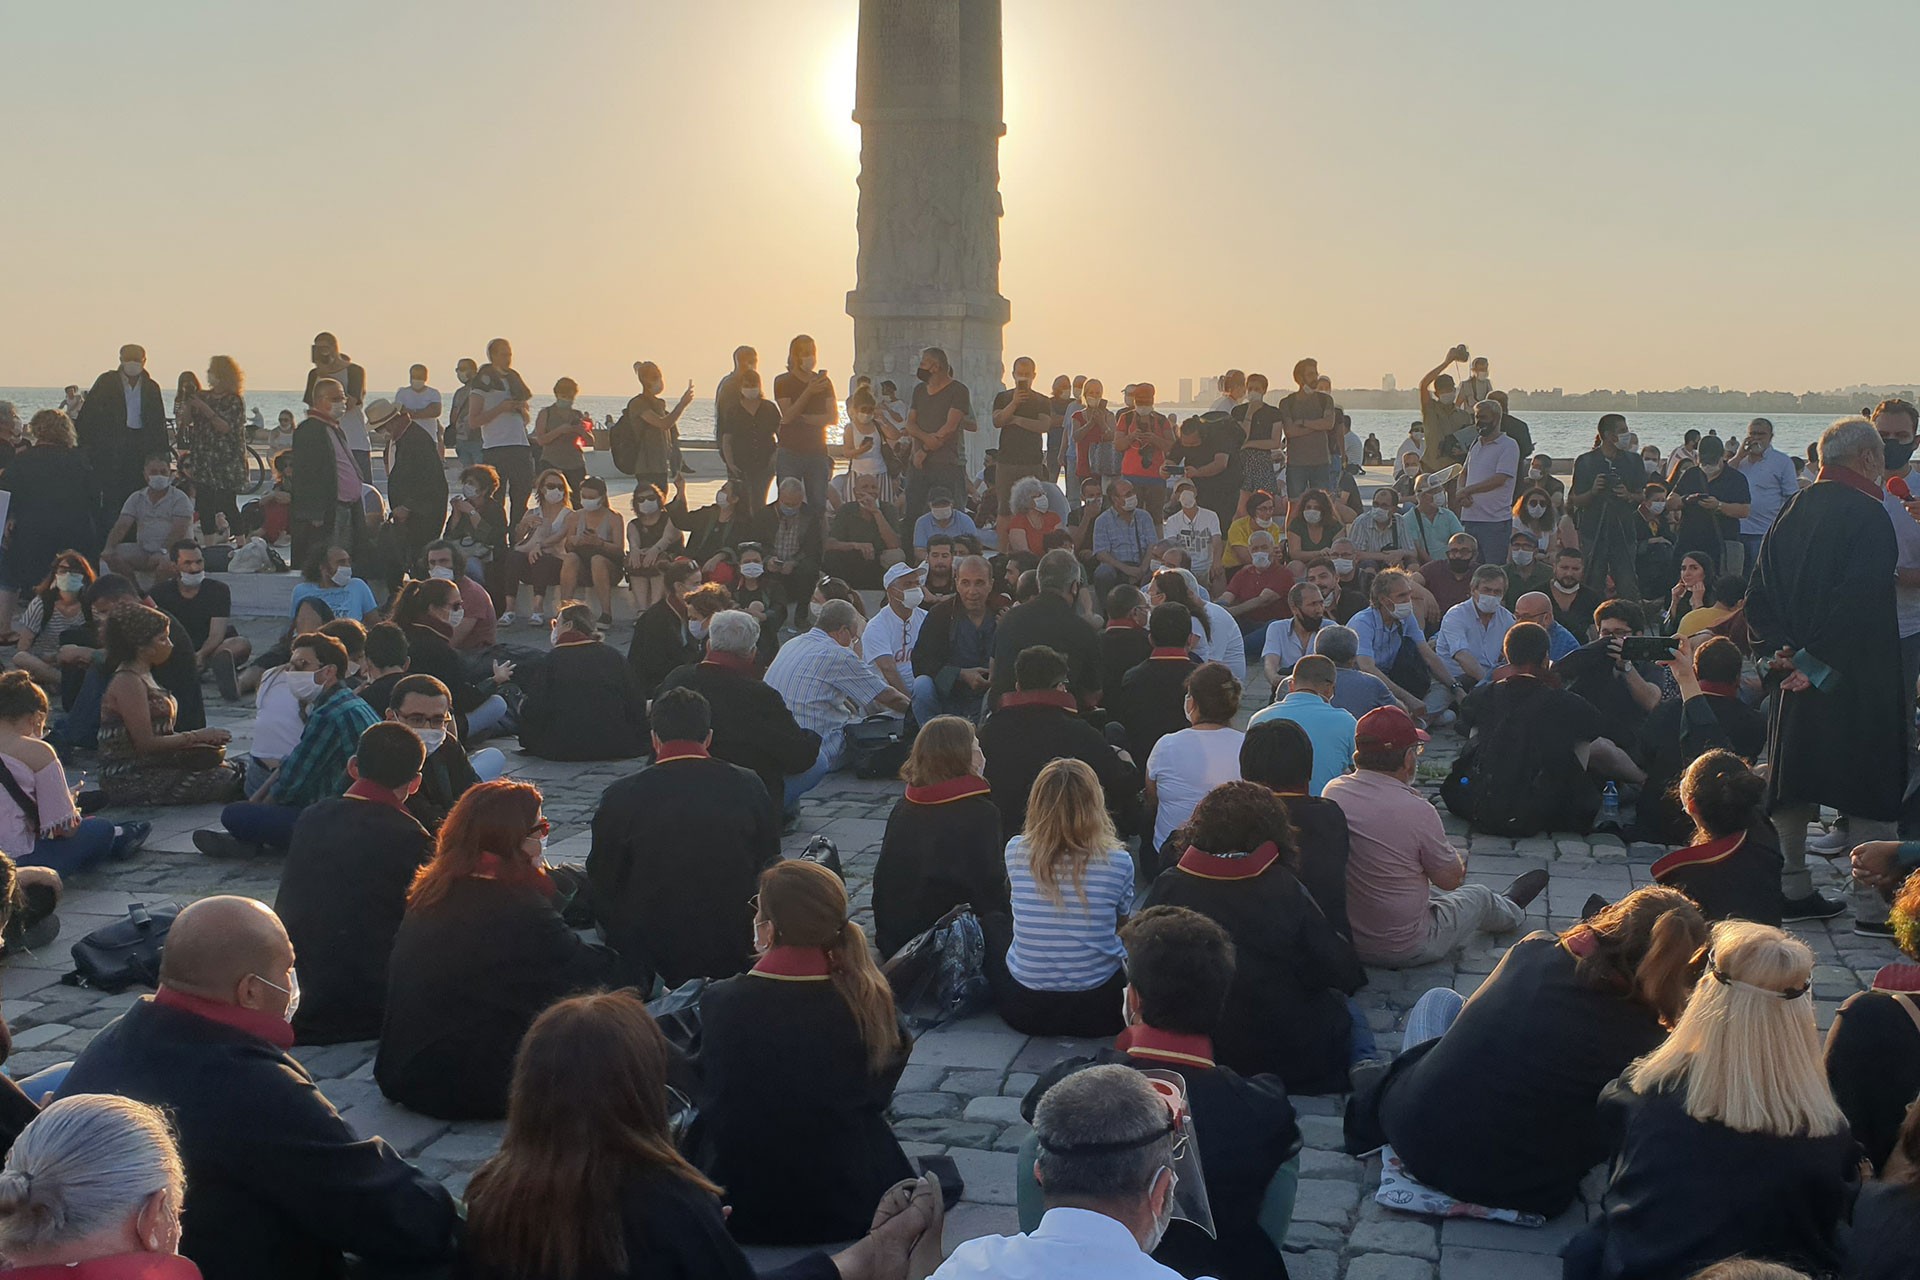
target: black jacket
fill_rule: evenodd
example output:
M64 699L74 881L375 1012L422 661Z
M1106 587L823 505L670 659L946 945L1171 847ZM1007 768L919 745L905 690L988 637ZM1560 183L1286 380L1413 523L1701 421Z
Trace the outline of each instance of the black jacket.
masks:
M141 430L128 429L123 378L116 368L100 375L90 389L74 425L79 446L93 465L93 479L103 486L103 506L109 518L116 515L127 494L114 491L129 480L138 481L147 455L172 454L166 427L167 407L162 389L150 375L143 372L139 384L142 424Z
M1815 1274L1831 1273L1839 1264L1838 1228L1856 1180L1860 1148L1843 1123L1838 1134L1789 1137L1737 1131L1721 1124L1693 1119L1684 1111L1684 1089L1641 1095L1617 1080L1599 1095L1600 1122L1617 1136L1612 1171L1602 1214L1565 1247L1565 1280L1681 1280L1710 1263L1737 1256L1777 1262Z
M329 433L334 429L323 419L309 415L297 425L292 436L292 480L290 518L295 526L331 521L338 502L336 459Z
M389 508L407 508L409 516L403 528L408 546L420 547L440 536L445 522L449 492L440 443L429 426L415 421L393 441L388 486Z
M409 908L396 937L390 963L386 1015L373 1074L384 1095L402 1105L440 1119L495 1119L505 1115L514 1056L529 1025L547 1006L570 994L605 983L613 974L617 957L608 948L583 942L562 920L549 898L534 886L468 876L453 884L444 899L427 908Z
M1102 693L1102 705L1111 710L1122 687L1123 678L1128 671L1148 659L1152 650L1152 642L1145 629L1130 623L1117 623L1109 621L1100 637L1100 686Z
M654 697L666 676L677 668L701 660L704 644L691 636L686 620L664 597L644 611L637 619L627 658L642 697L649 700Z
M695 1164L728 1192L731 1233L742 1243L808 1244L857 1238L868 1230L877 1200L895 1182L914 1174L885 1117L911 1045L903 1033L898 1055L877 1074L870 1072L852 1012L830 979L777 979L750 973L716 982L702 996L701 1109L687 1139Z
M18 451L8 466L0 487L11 491L8 518L14 525L6 553L6 580L26 590L37 584L50 570L55 555L70 547L92 555L105 531L95 529L94 504L96 478L85 454L76 449L38 445Z
M647 707L630 668L618 652L598 640L584 640L556 645L520 684L524 695L518 718L521 749L531 755L560 762L640 758L651 750Z
M468 676L464 662L445 636L425 622L413 622L404 628L409 645L409 674L434 676L448 688L461 733L465 735L465 716L486 701L495 691L490 682L483 686Z
M1300 854L1298 877L1335 930L1343 939L1352 937L1347 908L1347 869L1350 853L1350 836L1345 811L1333 800L1306 795L1283 794L1280 798L1295 828Z
M969 777L936 787L911 787L890 812L873 876L872 897L876 943L882 957L889 957L959 904L970 904L976 916L1011 912L1010 893L1005 870L1000 815L983 782Z
M61 1096L108 1092L165 1108L176 1133L194 1199L183 1220L181 1250L209 1280L329 1280L342 1274L342 1253L353 1253L376 1265L432 1264L452 1257L457 1226L454 1203L445 1189L404 1160L382 1138L358 1139L297 1060L252 1034L146 997L95 1036L79 1056L61 1089Z
M1737 919L1776 926L1781 925L1784 906L1781 884L1784 862L1775 829L1770 821L1756 813L1745 832L1674 851L1656 861L1650 870L1656 883L1681 890L1696 903L1707 922Z
M379 1037L387 992L388 958L405 912L407 891L417 870L432 858L432 838L412 815L380 801L342 796L319 801L299 816L285 859L275 907L293 943L302 980L302 1001L293 1024L301 1044L327 1044Z
M721 551L737 551L739 543L756 541L750 513L743 505L736 504L729 520L721 521L718 505L711 505L694 510L673 520L685 535L685 556L703 566Z
M1667 699L1648 714L1630 750L1647 775L1636 816L1638 838L1655 843L1676 844L1691 842L1694 828L1675 791L1687 767L1700 755L1716 747L1733 751L1751 763L1759 758L1766 744L1767 716L1734 696L1705 694L1689 700Z
M1190 727L1184 708L1186 681L1199 664L1189 652L1176 656L1146 658L1124 673L1117 690L1105 692L1106 707L1127 731L1128 750L1135 761L1144 765L1160 738Z
M941 696L952 696L959 669L952 664L953 635L957 622L966 616L957 598L933 606L924 619L911 656L914 673L932 678ZM990 665L998 623L990 608L983 622L985 644Z
M407 801L407 810L430 832L436 832L460 797L480 780L464 747L450 734L439 749L427 757L423 767L421 785Z
M978 736L985 760L985 774L1001 817L1002 839L1007 840L1023 831L1028 795L1041 770L1056 758L1077 758L1089 764L1101 781L1108 808L1124 832L1134 825L1141 779L1137 768L1122 761L1101 732L1083 720L1069 705L1072 695L1062 692L1044 691L1010 694L983 725Z
M722 978L742 972L751 962L754 913L751 903L761 871L780 860L780 814L758 777L746 769L696 753L697 746L668 743L658 763L608 786L593 817L591 847L586 864L595 914L610 945L619 952L629 981L642 986L656 973L671 988L695 977Z
M817 732L800 727L782 697L749 670L711 659L676 668L661 683L660 690L685 686L703 695L709 704L712 734L711 755L757 773L776 807L784 802L785 777L803 773L815 764L822 744Z
M1920 1094L1920 1030L1908 1009L1920 1006L1920 994L1876 989L1850 995L1835 1014L1825 1045L1825 1068L1834 1095L1876 1171L1883 1170L1910 1105Z
M1290 1092L1319 1095L1347 1089L1352 1023L1345 997L1365 984L1367 978L1349 939L1339 936L1296 876L1277 861L1266 863L1253 857L1214 858L1198 853L1156 878L1141 906L1171 905L1192 909L1217 921L1234 941L1236 965L1226 1004L1213 1036L1217 1060L1244 1074L1278 1074Z
M1011 609L1000 620L996 627L990 693L996 701L1015 689L1015 664L1020 653L1030 647L1043 645L1057 650L1069 663L1069 688L1084 704L1097 701L1100 691L1101 654L1098 634L1068 601L1056 594L1044 593Z

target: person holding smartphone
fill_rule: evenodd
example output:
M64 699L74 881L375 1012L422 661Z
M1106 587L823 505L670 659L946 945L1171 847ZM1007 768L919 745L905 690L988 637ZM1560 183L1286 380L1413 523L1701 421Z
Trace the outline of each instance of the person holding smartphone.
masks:
M1638 599L1639 591L1635 561L1637 538L1633 523L1646 481L1645 464L1637 454L1621 447L1628 428L1624 415L1609 412L1600 418L1593 449L1576 459L1566 505L1572 510L1585 561L1585 583L1594 590L1619 599ZM1610 578L1613 590L1606 590Z

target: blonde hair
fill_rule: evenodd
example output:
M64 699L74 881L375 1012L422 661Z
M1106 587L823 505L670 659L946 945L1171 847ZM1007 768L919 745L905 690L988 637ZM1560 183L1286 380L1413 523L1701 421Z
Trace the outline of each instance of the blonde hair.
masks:
M1698 980L1680 1020L1664 1045L1630 1065L1624 1079L1638 1093L1683 1088L1686 1113L1697 1120L1717 1122L1737 1131L1782 1136L1823 1136L1839 1132L1846 1124L1825 1075L1811 994L1813 955L1804 943L1777 928L1743 921L1725 921L1713 927L1706 955L1707 969Z
M1052 760L1039 774L1031 789L1023 833L1030 871L1037 887L1056 907L1065 905L1062 883L1070 883L1081 903L1086 904L1085 879L1089 863L1119 847L1119 840L1106 806L1103 790L1092 768L1082 760L1066 758Z
M973 768L973 753L976 740L973 725L962 716L942 715L929 720L916 735L910 755L900 771L900 777L909 786L923 787L935 785L969 775Z
M29 432L37 444L68 448L77 448L76 433L72 422L61 409L44 409L35 413L29 423Z
M210 358L208 368L208 380L211 388L236 395L243 394L245 382L243 370L231 356L216 355Z

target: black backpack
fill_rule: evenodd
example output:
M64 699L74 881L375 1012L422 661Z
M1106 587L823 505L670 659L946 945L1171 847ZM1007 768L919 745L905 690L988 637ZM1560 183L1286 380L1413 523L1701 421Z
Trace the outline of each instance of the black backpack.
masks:
M639 427L632 419L631 410L623 410L609 433L609 448L615 467L622 473L629 476L634 475L640 451Z

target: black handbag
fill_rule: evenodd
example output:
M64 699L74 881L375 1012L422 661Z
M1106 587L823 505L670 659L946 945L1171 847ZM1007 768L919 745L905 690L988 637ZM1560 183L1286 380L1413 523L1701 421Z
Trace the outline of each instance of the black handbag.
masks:
M156 988L165 941L179 909L171 905L150 907L135 902L128 907L127 918L95 929L73 944L71 953L76 968L62 979L62 983L114 993L138 984Z
M700 1001L708 982L707 978L694 978L648 1002L646 1007L671 1045L689 1057L697 1056L700 1048L702 1027Z
M850 763L857 777L869 780L894 777L905 762L911 745L905 733L905 721L899 717L877 714L843 726Z
M984 967L986 945L982 926L969 905L959 905L948 911L934 926L905 944L882 968L901 1013L916 1036L954 1019L963 1018L986 1007L990 995Z

